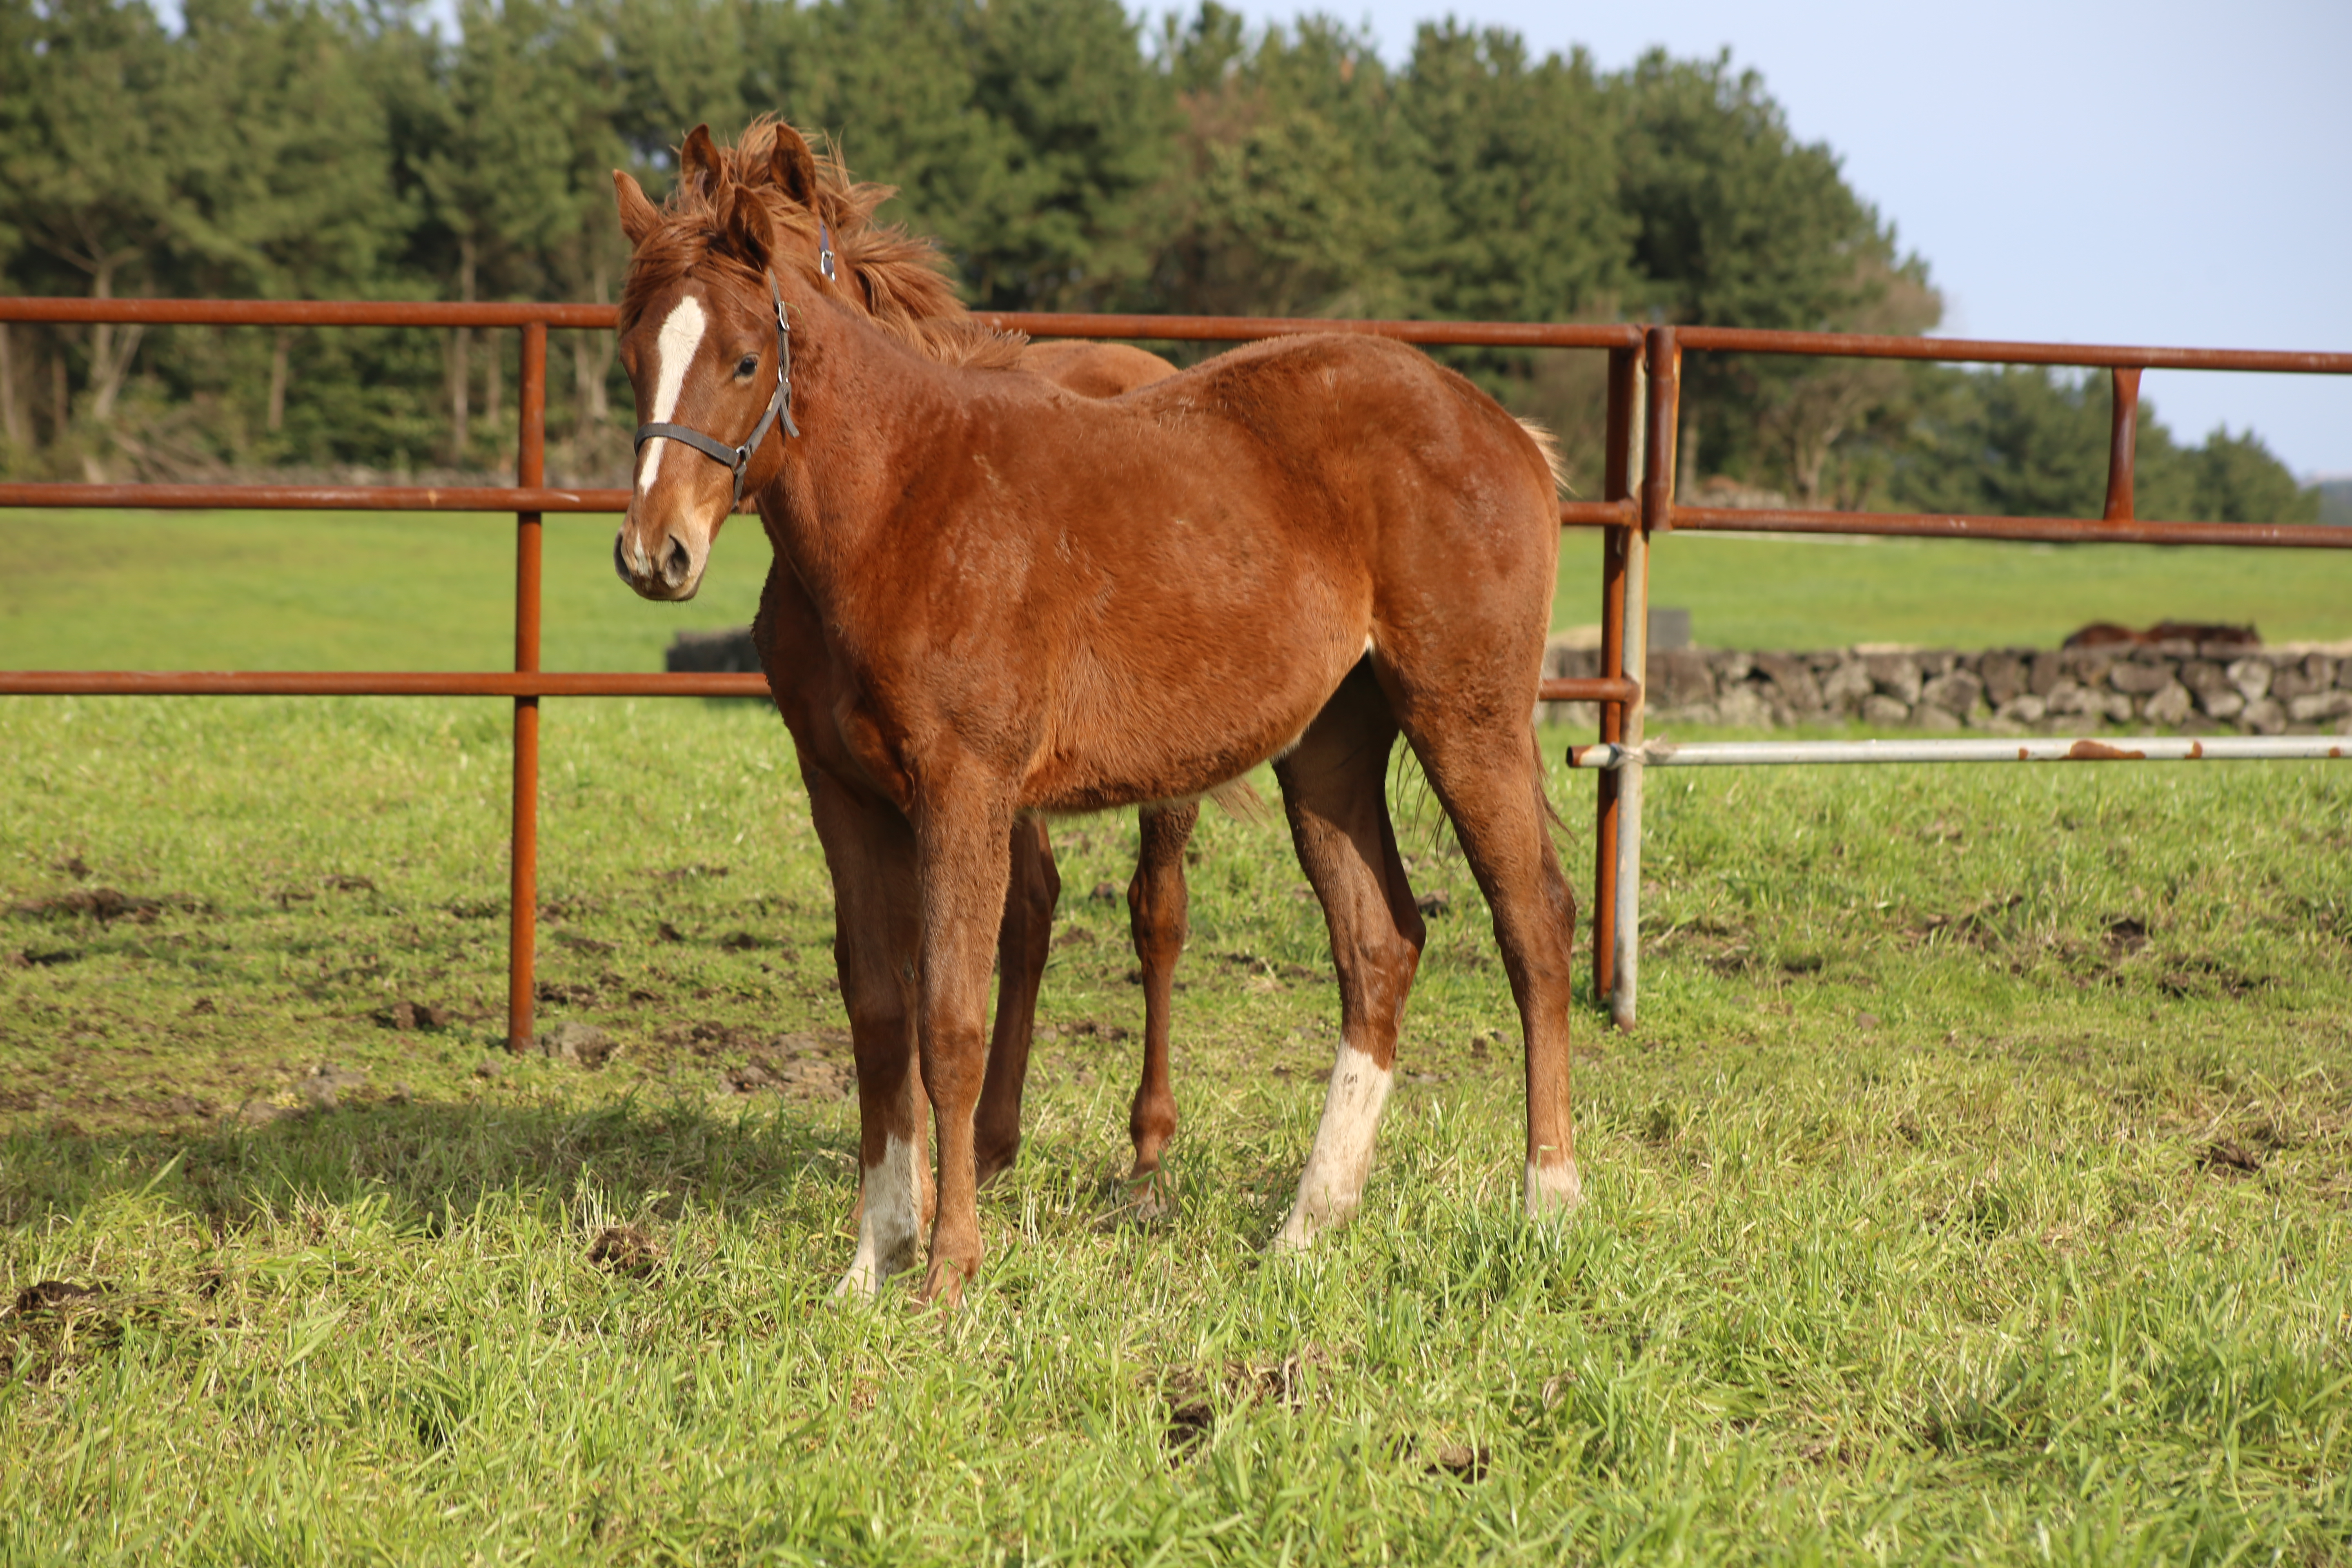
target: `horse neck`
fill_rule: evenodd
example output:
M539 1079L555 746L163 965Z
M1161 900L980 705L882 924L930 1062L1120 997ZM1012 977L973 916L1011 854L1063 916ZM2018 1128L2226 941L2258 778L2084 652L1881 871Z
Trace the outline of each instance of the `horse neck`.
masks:
M784 463L757 499L772 543L820 605L834 604L858 581L860 564L892 546L888 537L898 485L891 478L925 460L926 449L954 419L955 395L945 369L900 344L857 313L819 297L805 294L788 301L792 323L793 416L802 435L784 439Z

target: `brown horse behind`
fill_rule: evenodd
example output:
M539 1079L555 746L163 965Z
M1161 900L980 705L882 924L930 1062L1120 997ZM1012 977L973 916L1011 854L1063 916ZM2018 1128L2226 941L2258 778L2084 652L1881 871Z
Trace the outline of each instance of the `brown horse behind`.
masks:
M1491 906L1527 1043L1527 1207L1549 1213L1578 1196L1567 1079L1572 901L1550 845L1529 723L1558 547L1551 474L1538 443L1490 398L1410 348L1358 335L1284 339L1246 347L1123 397L1091 401L1024 374L972 338L901 329L838 298L821 184L804 142L779 127L766 179L739 180L690 137L679 195L665 213L623 186L623 221L635 250L622 310L622 354L645 417L717 448L763 429L739 459L778 559L759 626L763 662L793 737L837 894L843 989L858 1062L866 1205L847 1288L875 1289L918 1246L921 1096L936 1121L940 1185L925 1295L953 1299L980 1265L975 1138L991 953L1007 891L1006 842L1022 815L1194 798L1272 758L1301 859L1325 909L1341 993L1342 1047L1284 1243L1300 1247L1358 1204L1423 933L1386 812L1386 757L1400 729L1413 747ZM616 558L640 594L672 600L692 593L735 479L678 437L646 438Z

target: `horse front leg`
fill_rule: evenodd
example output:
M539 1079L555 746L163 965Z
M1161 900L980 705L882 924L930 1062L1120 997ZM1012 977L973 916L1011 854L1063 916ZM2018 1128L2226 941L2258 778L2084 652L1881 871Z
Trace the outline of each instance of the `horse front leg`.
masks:
M1008 888L1007 838L1013 818L1012 793L987 781L952 781L928 788L916 824L916 875L921 900L918 997L921 1074L933 1110L938 1156L938 1207L922 1299L954 1305L979 1269L982 1251L977 1215L978 1171L974 1117L984 1077L986 1007L992 949Z
M814 818L834 884L836 917L835 956L842 996L851 1027L860 1108L858 1237L856 1255L835 1294L871 1299L891 1275L911 1268L932 1203L921 1078L917 1069L914 973L919 931L913 835L898 812L841 784L803 758Z

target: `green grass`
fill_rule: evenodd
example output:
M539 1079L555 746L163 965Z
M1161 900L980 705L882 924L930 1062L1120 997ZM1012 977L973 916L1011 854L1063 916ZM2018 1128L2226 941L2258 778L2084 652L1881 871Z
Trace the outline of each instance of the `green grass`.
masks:
M1277 827L1204 820L1178 1005L1178 1212L1137 1225L1119 1181L1140 1011L1119 906L1087 895L1131 868L1131 817L1059 826L1066 888L1020 1166L982 1202L987 1268L960 1314L829 1304L852 1247L855 1110L845 1099L733 1093L726 1077L788 1033L837 1030L829 896L781 726L755 705L569 700L546 704L541 1014L605 1026L622 1050L597 1074L501 1054L508 709L492 701L17 699L0 704L0 1308L38 1280L101 1292L0 1321L0 1563L1987 1561L2352 1563L2352 775L2328 764L1667 773L1650 789L1642 1031L1625 1038L1579 1015L1577 1121L1590 1202L1557 1227L1520 1221L1517 1037L1475 888L1416 797L1405 803L1415 886L1441 893L1364 1213L1303 1264L1265 1256L1310 1142L1337 1020L1322 927ZM8 581L7 648L69 647L78 664L498 663L505 645L499 523L441 522L440 549L481 563L443 594L414 587L413 532L354 533L330 552L264 529L312 574L311 598L237 619L240 570L174 565L168 536L37 594ZM579 667L647 667L674 620L598 578L601 528L580 533L580 561L550 571ZM663 1254L642 1276L590 1263L593 1237L636 1225ZM1577 880L1589 879L1590 783L1555 773ZM168 618L208 601L235 623L183 661ZM328 1062L364 1080L306 1111L305 1079ZM447 1010L444 1027L389 1027L400 1001ZM100 919L86 894L102 886L152 903ZM386 607L358 623L336 607L370 579ZM1790 545L1785 558L1837 563L1874 552ZM1694 561L1759 544L1668 540Z
M2143 626L2166 619L2254 625L2269 642L2352 638L2352 551L2034 545L1976 541L1763 538L1668 535L1653 542L1650 603L1691 609L1694 642L1705 647L1803 650L1872 641L1939 647L2055 647L2070 633L2095 620ZM1561 625L1599 621L1598 535L1568 534L1554 620Z
M512 663L513 522L500 515L0 512L0 668L499 668ZM2255 624L2271 641L2352 637L2352 552L2073 547L1937 541L1824 542L1689 536L1659 539L1653 551L1651 602L1692 609L1695 639L1704 646L1783 648L1888 641L1953 647L2053 646L2094 619L2145 626L2163 617ZM653 606L621 590L610 573L611 519L550 515L545 524L544 667L552 669L653 669L674 632L746 624L770 557L754 521L738 518L722 534L704 592L686 606ZM1565 533L1554 624L1589 624L1600 619L1598 531Z
M0 578L0 668L200 668L493 669L512 668L515 524L510 515L254 512L145 513L0 511L0 550L12 565ZM755 609L770 552L755 519L737 518L721 532L705 590L685 606L657 606L638 599L615 581L611 563L614 518L550 514L543 524L542 667L561 670L658 670L663 648L676 631L747 625Z
M37 961L0 972L0 1291L54 1279L106 1288L80 1307L0 1319L5 1561L1098 1562L1729 1560L2352 1561L2352 777L2315 765L1666 775L1652 793L1644 1026L1630 1040L1580 1021L1578 1127L1591 1201L1557 1229L1518 1221L1516 1035L1475 889L1442 840L1413 832L1416 884L1450 896L1423 966L1365 1214L1304 1265L1264 1256L1310 1139L1335 1017L1320 924L1276 828L1204 822L1180 1012L1179 1213L1150 1227L1122 1221L1125 1105L1140 1011L1118 909L1086 893L1128 869L1132 823L1111 817L1063 831L1066 895L1021 1166L983 1205L989 1268L961 1314L833 1308L825 1293L851 1250L854 1114L847 1101L733 1095L722 1078L781 1032L837 1027L825 889L775 721L748 705L551 703L545 1009L610 1026L623 1052L593 1076L531 1059L480 1078L499 1030L504 716L489 703L26 700L0 708L0 949ZM368 1073L337 1109L240 1126L237 1106L287 1101L319 1062ZM591 1266L590 1238L620 1221L642 1226L666 1255L643 1279ZM22 908L102 883L163 901L148 923ZM402 1033L379 1021L395 998L452 1008L447 1028ZM1557 778L1572 835L1589 828L1589 785Z

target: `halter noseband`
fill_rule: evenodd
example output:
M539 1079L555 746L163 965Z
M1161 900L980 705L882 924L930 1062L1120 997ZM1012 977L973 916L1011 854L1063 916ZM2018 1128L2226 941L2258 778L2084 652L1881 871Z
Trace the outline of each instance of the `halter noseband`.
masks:
M799 437L791 411L789 328L785 307L772 272L768 273L775 320L777 339L777 384L765 411L752 433L740 446L730 446L685 426L668 422L649 422L637 427L634 445L639 451L650 438L670 438L692 447L730 468L734 484L730 511L740 504L749 461L780 418L786 437Z

